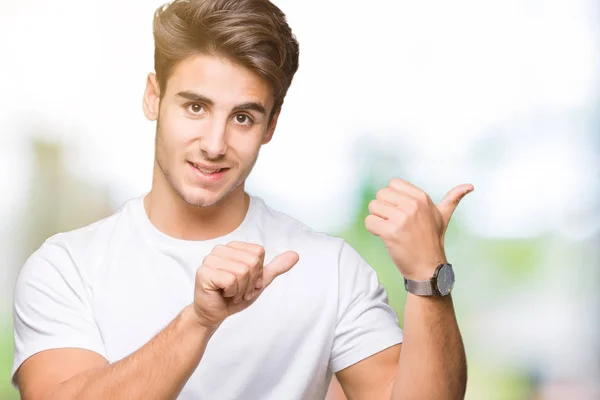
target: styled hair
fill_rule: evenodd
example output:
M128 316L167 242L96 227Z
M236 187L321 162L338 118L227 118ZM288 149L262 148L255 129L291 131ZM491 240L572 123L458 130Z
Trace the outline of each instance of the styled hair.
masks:
M165 92L167 82L177 64L187 58L199 53L222 56L237 64L244 66L265 79L272 90L274 105L271 116L282 107L283 101L298 67L299 45L288 24L284 13L268 0L175 0L158 8L154 14L153 31L155 44L154 65L161 98Z

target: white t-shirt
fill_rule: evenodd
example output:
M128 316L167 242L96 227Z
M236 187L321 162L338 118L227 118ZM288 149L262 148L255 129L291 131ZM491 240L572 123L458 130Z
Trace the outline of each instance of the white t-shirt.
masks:
M230 234L207 241L186 241L172 238L158 231L149 220L143 206L143 196L127 201L115 214L85 227L49 238L26 262L17 279L14 302L14 324L15 348L12 375L27 358L43 350L69 347L84 348L98 353L113 363L136 351L172 321L193 299L195 273L214 246L234 240L257 243L265 247L265 263L284 251L293 250L300 254L299 262L288 272L278 277L249 308L226 319L211 339L199 365L181 392L180 399L319 399L325 396L332 374L384 349L401 342L403 336L395 313L387 301L387 296L374 271L354 249L341 238L314 231L287 215L272 209L259 197L251 195L249 210L242 224Z

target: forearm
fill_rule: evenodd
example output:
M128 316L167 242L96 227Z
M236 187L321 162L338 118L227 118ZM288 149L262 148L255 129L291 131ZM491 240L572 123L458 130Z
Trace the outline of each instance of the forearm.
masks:
M79 374L61 384L54 394L53 399L95 399L99 398L122 399L175 399L201 360L208 342L214 331L206 330L195 321L191 307L186 307L170 324L137 351L115 363Z
M397 372L397 376L393 389L392 399L429 399L452 400L464 398L467 376L465 351L454 311L452 300L450 296L443 298L418 296L408 293L406 302L404 320L404 337L400 359Z

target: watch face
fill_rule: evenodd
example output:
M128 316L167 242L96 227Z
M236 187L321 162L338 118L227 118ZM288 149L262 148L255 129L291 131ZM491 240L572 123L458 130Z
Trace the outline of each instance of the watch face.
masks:
M453 270L451 266L446 264L440 270L438 274L437 280L437 284L438 290L441 294L441 295L445 296L449 294L454 286L455 278Z

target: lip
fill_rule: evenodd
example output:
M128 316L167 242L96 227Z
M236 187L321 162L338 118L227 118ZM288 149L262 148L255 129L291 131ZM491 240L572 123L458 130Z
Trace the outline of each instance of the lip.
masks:
M229 169L228 167L211 166L207 166L203 164L198 164L190 162L187 163L195 177L200 181L206 183L212 183L217 182L222 179L225 174ZM222 170L215 173L207 174L202 172L194 166L198 166L200 168L209 170L220 169Z
M213 165L209 165L201 163L192 162L188 162L193 165L191 166L196 166L199 168L207 170L225 169L229 168L225 166Z

